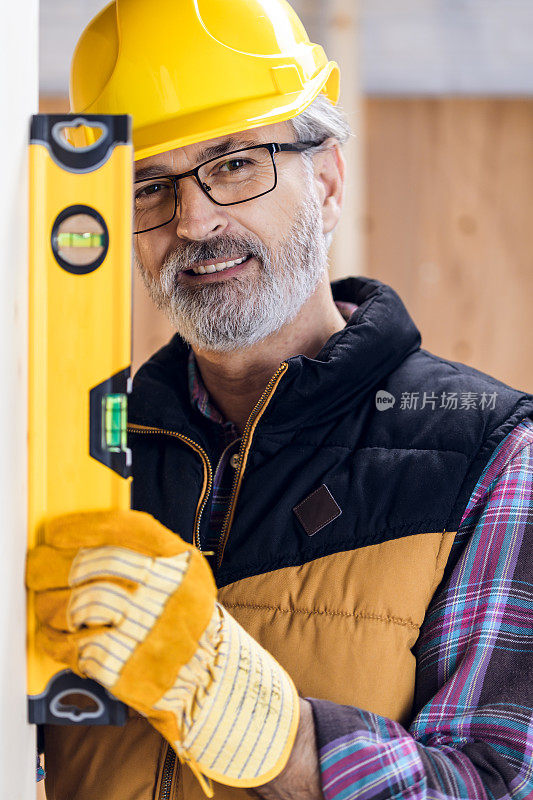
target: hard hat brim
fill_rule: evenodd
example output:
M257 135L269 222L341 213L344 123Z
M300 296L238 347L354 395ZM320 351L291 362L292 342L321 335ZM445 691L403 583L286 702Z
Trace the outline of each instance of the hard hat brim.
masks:
M213 127L206 126L206 111L202 109L194 113L139 128L134 128L133 140L136 161L189 145L288 120L301 114L316 98L323 91L333 104L337 103L339 95L340 71L336 62L330 61L320 72L303 90L285 95L283 105L280 105L280 95L274 95L210 109L209 114L213 119Z

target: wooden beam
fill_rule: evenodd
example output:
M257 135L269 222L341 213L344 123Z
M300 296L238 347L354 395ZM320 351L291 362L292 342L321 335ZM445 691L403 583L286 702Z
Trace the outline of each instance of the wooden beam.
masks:
M361 96L358 48L359 35L358 0L329 0L323 5L327 7L327 40L326 44L328 56L339 63L341 70L341 94L340 103L344 109L350 122L354 135L345 146L345 154L347 166L343 214L335 234L331 256L331 278L337 278L359 274L363 269L363 239L361 235L361 221L363 214L363 160L364 130L363 107Z
M364 135L363 105L361 99L359 60L359 0L293 0L291 4L299 15L311 39L324 47L329 58L338 62L341 69L341 94L340 103L347 115L355 135L344 148L347 163L346 186L343 214L335 234L331 255L330 275L333 279L360 273L363 261L363 238L361 234L361 222L363 215L363 157Z

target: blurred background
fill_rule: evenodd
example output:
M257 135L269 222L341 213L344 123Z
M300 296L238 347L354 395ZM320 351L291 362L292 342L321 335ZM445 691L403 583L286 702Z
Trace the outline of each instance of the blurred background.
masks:
M355 135L347 148L348 180L343 221L337 232L331 259L332 278L358 274L377 278L391 285L400 295L422 333L423 347L439 355L472 365L516 387L533 392L533 338L530 325L533 308L533 10L532 0L293 0L312 40L323 44L329 57L339 61L342 72L342 101ZM40 7L40 111L67 111L69 61L77 38L91 17L106 4L100 0L42 0ZM134 364L136 368L173 333L165 319L152 307L136 275L134 298Z

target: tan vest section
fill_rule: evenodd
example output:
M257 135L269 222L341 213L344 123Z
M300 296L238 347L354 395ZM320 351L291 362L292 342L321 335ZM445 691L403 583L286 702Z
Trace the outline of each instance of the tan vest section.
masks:
M302 566L285 568L229 584L219 592L219 600L248 632L277 658L293 679L301 694L362 708L408 724L413 702L416 661L412 653L427 607L442 577L455 534L438 532L416 535L321 558ZM47 800L158 800L165 746L160 737L144 720L135 715L124 729L68 728L49 726L46 731ZM170 800L202 800L205 796L192 773L185 767L178 776ZM215 800L245 800L248 796L244 791L215 784Z
M219 592L219 600L246 630L272 654L290 674L301 694L359 707L406 724L410 721L414 690L416 661L411 649L415 643L429 603L443 575L455 534L442 532L417 535L327 556L298 567L290 567L229 584ZM191 772L185 768L180 776L179 799L200 800L204 795ZM215 800L243 800L245 792L216 784Z

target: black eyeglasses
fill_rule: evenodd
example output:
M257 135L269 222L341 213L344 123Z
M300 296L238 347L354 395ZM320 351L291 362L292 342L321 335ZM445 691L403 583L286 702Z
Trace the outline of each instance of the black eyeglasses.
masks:
M322 142L299 142L282 144L276 143L260 144L227 153L204 162L189 171L180 174L156 176L148 179L142 179L134 181L134 233L138 234L150 231L170 223L175 217L178 204L177 184L180 179L193 176L204 193L217 205L226 206L244 203L262 196L274 190L277 185L277 172L274 156L280 152L294 152L301 153L312 148L321 146Z

